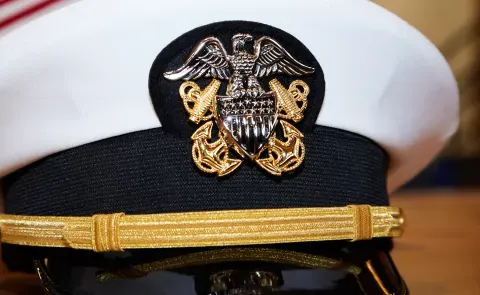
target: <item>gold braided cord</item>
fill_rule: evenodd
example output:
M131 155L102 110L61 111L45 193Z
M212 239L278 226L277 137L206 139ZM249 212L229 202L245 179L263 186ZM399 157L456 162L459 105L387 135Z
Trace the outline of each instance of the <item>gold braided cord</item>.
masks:
M371 211L371 207L367 205L356 205L358 206L353 206L355 223L358 225L355 231L353 240L369 240L373 238L373 233L372 229L373 223Z
M93 251L98 252L122 251L119 241L119 229L118 225L120 218L125 215L122 212L117 214L99 215L94 215L91 220L92 243Z
M125 249L195 247L267 244L336 240L362 240L374 238L400 236L403 231L403 218L401 209L393 207L348 206L344 207L247 210L176 213L141 215L125 215L121 213L87 217L28 216L0 215L0 242L27 246L64 247L78 249L86 249L101 252L121 251Z

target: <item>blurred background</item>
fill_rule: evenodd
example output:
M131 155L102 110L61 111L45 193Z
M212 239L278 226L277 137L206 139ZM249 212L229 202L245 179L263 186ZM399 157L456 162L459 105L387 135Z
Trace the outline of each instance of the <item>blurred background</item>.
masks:
M449 62L457 78L461 94L461 123L459 131L449 147L444 152L441 157L405 188L458 187L470 187L480 185L480 124L480 0L376 0L375 2L400 16L427 36L442 52Z
M461 95L461 123L459 131L451 143L434 163L399 192L392 196L392 205L401 207L406 211L408 225L404 237L397 239L393 256L413 295L480 295L480 124L480 0L376 0L375 2L398 15L426 35L443 53L449 62L457 78ZM10 273L0 264L0 295L11 294L34 294L37 289L35 278Z
M415 179L392 197L392 205L403 207L406 213L408 225L404 236L397 240L393 254L398 267L410 288L413 295L471 295L480 294L480 164L480 0L376 0L375 2L400 16L427 36L442 52L450 63L458 82L461 95L461 122L459 130L451 143L436 161Z

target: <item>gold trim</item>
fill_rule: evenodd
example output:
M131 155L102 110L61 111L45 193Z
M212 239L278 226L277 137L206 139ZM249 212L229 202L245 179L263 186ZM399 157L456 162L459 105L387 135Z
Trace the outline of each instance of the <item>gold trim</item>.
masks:
M390 295L390 293L387 289L375 270L370 260L366 264L366 266L368 270L372 275L377 283L379 287L385 295Z
M237 248L233 249L224 249L201 252L194 253L143 264L135 265L130 268L109 272L101 272L97 274L97 279L102 282L116 278L128 278L132 279L146 276L148 273L165 270L169 270L204 265L239 261L246 262L258 261L272 263L296 266L297 267L314 269L319 268L342 270L347 271L355 275L359 275L361 271L360 267L343 262L343 261L318 255L310 254L278 249L258 248Z
M361 240L375 238L400 236L403 231L403 217L400 209L393 207L369 207L369 211L363 207L360 219L358 206L342 207L244 210L136 215L111 214L88 217L26 216L0 215L0 242L30 246L53 247L62 247L78 249L85 249L103 252L119 251L123 249L166 248L268 244L336 240ZM366 228L363 220L372 220Z
M372 229L373 224L372 221L371 207L367 205L360 205L356 206L353 206L354 210L354 217L358 226L356 229L355 236L354 240L360 240L364 239L368 240L372 239L373 232Z

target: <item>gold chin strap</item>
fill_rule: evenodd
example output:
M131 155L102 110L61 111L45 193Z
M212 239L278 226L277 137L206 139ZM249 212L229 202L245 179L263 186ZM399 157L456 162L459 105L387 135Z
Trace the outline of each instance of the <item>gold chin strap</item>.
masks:
M126 215L122 213L84 217L28 216L0 215L0 241L5 243L30 246L49 247L61 247L92 250L96 252L105 252L122 251L126 249L169 248L217 246L229 246L339 240L365 240L384 237L396 237L402 235L404 220L401 209L393 207L372 207L365 205L357 206L317 208L276 209L195 212L142 215Z

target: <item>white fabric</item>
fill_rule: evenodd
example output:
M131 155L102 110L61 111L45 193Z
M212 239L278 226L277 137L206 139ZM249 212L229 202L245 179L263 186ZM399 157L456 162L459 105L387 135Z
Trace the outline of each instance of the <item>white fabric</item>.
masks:
M199 26L226 20L244 20L262 22L289 32L305 44L316 57L325 72L326 84L326 97L316 124L344 129L369 137L387 150L391 158L391 164L388 181L389 191L393 191L420 171L438 152L456 129L458 122L458 95L455 80L446 62L436 48L416 30L394 15L369 1L337 0L243 0L240 6L237 2L216 0L149 1L84 0L60 9L11 32L0 39L0 177L38 159L63 150L105 138L160 126L148 93L148 76L153 60L164 47L180 35Z

